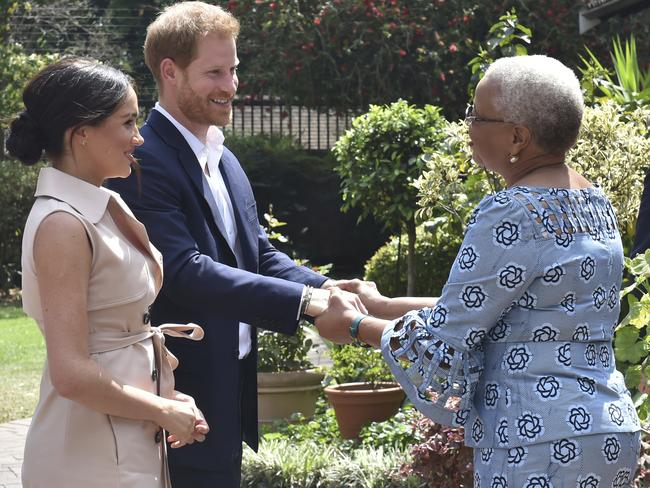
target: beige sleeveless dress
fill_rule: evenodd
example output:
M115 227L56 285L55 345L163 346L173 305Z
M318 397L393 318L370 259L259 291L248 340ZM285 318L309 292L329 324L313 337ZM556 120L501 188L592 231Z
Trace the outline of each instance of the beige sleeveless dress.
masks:
M22 249L23 309L43 328L42 310L33 257L33 245L36 232L43 219L54 212L65 212L74 216L84 225L92 250L92 260L87 302L89 330L88 340L90 356L120 382L169 397L173 390L173 369L177 362L164 346L163 332L199 339L203 333L197 325L150 327L148 310L162 284L162 256L150 243L144 227L133 215L117 193L95 186L53 168L44 168L39 175L35 202L26 223ZM107 415L60 396L52 385L46 360L40 387L40 398L27 435L22 475L24 488L41 487L122 487L147 488L168 486L165 443L157 425L149 421L134 420Z

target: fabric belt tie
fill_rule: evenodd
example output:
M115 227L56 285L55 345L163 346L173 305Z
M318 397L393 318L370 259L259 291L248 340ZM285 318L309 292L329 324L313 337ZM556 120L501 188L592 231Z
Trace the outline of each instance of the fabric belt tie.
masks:
M167 323L156 327L151 326L146 330L135 332L111 332L101 331L90 334L88 347L91 354L103 353L120 349L139 343L151 338L154 350L155 368L153 373L156 384L156 393L160 396L160 390L161 380L160 375L163 370L163 358L166 358L172 372L178 365L178 360L164 345L166 335L198 341L204 337L204 331L200 326L192 323L188 324L175 324ZM160 444L162 463L161 481L164 488L171 488L171 483L169 472L166 437L166 432L161 428L156 435L155 440Z

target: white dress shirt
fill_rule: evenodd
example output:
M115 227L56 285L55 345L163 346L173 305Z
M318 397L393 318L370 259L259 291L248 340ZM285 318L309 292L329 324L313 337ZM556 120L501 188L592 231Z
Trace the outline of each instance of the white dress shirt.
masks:
M178 130L185 139L195 155L201 167L203 174L207 181L217 205L226 230L225 238L234 254L237 237L236 225L232 203L219 168L220 161L223 151L224 134L217 126L210 126L206 139L206 143L201 142L197 137L181 124L157 102L154 108L169 120ZM251 326L240 321L239 328L239 359L243 359L251 352Z

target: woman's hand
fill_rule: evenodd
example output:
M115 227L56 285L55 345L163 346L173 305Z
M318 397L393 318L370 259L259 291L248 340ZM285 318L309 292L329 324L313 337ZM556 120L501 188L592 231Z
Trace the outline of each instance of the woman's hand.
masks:
M196 440L201 442L205 437L205 429L207 425L200 411L196 406L193 399L189 396L174 392L174 398L170 399L163 399L163 406L158 424L169 433L167 440L173 449L192 443Z
M337 286L343 290L356 294L366 308L369 313L376 317L387 318L387 306L390 299L384 296L379 292L375 283L371 281L364 281L357 279L351 280L341 280L337 281Z
M355 300L350 298L350 294L342 291L337 288L332 288L331 290L327 309L315 319L315 324L321 336L335 343L340 344L351 343L353 340L349 333L349 328L354 318L361 314L365 314L357 304Z

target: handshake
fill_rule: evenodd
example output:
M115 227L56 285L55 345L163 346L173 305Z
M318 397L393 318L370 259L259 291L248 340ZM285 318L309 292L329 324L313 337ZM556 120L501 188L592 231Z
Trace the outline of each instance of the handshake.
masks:
M308 290L305 308L305 315L313 317L320 336L338 344L352 343L354 339L350 332L351 325L362 317L364 321L369 320L369 316L381 318L384 310L389 300L378 292L375 283L355 279L351 280L327 280L321 288ZM370 341L370 345L379 346Z

